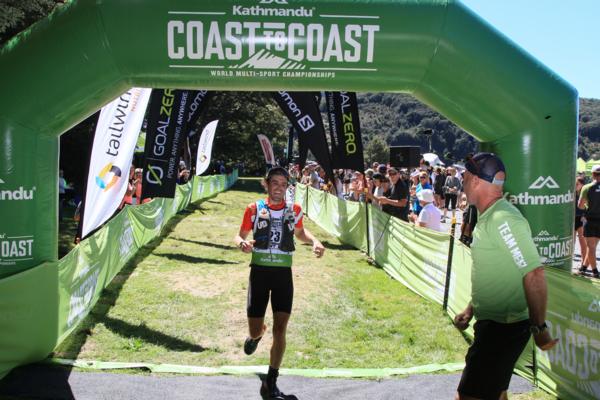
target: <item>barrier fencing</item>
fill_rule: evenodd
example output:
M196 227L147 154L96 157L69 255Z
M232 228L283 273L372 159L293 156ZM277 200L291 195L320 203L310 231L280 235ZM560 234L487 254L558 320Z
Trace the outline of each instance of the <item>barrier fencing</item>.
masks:
M84 240L61 260L44 264L0 280L0 371L0 379L14 367L43 359L70 334L89 313L99 298L102 291L140 248L159 235L172 217L191 203L213 196L231 187L238 178L236 169L232 174L202 177L196 177L185 185L178 185L175 199L157 198L145 204L137 206L128 206L92 235Z
M341 200L335 196L298 183L295 193L296 199L311 220L341 241L363 251L391 276L422 297L442 305L447 297L446 313L451 318L464 309L470 300L471 286L471 264L470 249L457 240L452 240L449 234L437 232L406 223L366 204ZM531 340L518 361L515 372L531 381L548 392L562 399L600 399L600 283L573 275L554 268L545 268L548 287L548 299L547 322L552 336L560 341L551 351L543 352L536 348ZM469 339L474 338L471 326L465 333Z

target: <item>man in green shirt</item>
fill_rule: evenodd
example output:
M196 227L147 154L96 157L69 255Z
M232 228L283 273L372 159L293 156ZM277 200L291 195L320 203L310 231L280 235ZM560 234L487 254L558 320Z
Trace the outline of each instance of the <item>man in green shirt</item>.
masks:
M600 236L600 165L595 165L592 169L592 174L593 182L584 186L581 190L578 207L585 210L584 236L587 246L586 254L582 255L583 259L582 266L579 272L583 273L587 270L587 266L591 267L593 277L600 278L596 263L596 250Z
M456 399L462 400L481 399L506 399L506 393L515 364L532 334L537 346L543 350L551 349L558 341L552 340L545 323L547 292L545 277L539 254L533 241L528 223L518 210L503 197L503 185L505 178L505 169L501 160L494 153L478 153L467 161L464 175L463 188L470 203L476 206L480 217L474 231L471 248L472 260L472 299L467 308L454 318L455 327L465 330L474 316L477 321L474 326L475 338L466 356L466 364L458 389Z

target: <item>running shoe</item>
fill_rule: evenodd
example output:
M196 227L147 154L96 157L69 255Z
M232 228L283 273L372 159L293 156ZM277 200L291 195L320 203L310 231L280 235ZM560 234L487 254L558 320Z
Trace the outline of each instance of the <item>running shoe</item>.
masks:
M246 355L250 355L254 353L259 343L262 338L262 336L256 339L252 339L251 337L247 337L244 344L244 351Z
M583 266L580 266L578 270L579 274L585 274L587 270L587 266L581 265Z
M600 278L600 271L599 273L598 269L594 269L593 271L592 269L592 276L595 278Z
M263 400L299 400L295 395L286 395L280 391L275 382L270 388L265 379L262 383L260 391L260 394Z

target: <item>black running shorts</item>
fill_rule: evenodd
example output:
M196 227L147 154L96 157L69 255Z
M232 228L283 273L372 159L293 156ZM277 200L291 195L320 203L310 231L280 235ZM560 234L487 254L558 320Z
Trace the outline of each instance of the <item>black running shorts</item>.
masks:
M267 306L269 301L269 297L271 297L271 307L273 312L283 312L291 314L294 290L293 285L292 271L290 267L271 267L251 266L248 290L247 309L247 316L253 318L260 318L265 316Z
M466 363L457 391L462 395L485 400L492 399L497 400L502 392L508 389L515 364L530 338L530 324L528 320L507 324L500 323L489 320L482 320L475 323L474 327L475 335L474 342L470 347L465 359Z
M586 218L586 222L583 226L584 228L583 233L584 231L584 237L589 237L600 238L600 220L596 219L594 219Z
M457 202L457 194L452 194L446 193L445 196L445 208L449 210L456 210Z

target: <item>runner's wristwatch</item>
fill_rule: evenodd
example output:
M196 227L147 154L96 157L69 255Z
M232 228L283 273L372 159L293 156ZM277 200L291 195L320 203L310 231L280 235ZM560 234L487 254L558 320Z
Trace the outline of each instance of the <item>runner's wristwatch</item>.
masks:
M547 329L547 325L544 321L544 323L540 325L530 325L530 331L534 336L543 332Z

